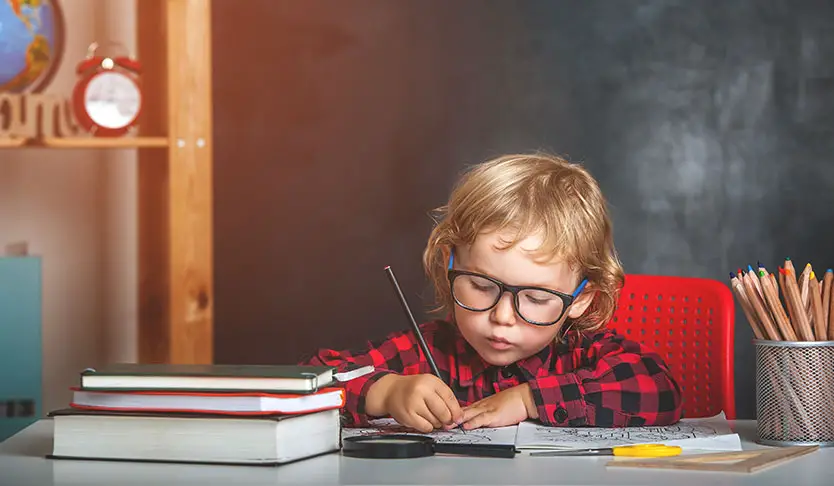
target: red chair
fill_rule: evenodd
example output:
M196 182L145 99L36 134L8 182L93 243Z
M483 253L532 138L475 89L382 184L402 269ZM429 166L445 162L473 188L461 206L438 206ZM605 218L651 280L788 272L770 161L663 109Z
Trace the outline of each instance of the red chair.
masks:
M616 311L609 325L627 338L645 344L661 354L682 387L684 417L694 418L712 416L723 410L727 419L736 419L734 387L734 302L732 293L728 286L716 280L670 276L626 275Z

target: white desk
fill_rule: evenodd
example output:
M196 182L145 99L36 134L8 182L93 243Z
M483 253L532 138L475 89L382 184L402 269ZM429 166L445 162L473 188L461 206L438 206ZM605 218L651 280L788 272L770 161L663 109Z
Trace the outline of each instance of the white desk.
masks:
M515 459L497 459L439 456L415 459L393 460L348 458L335 453L277 467L193 465L68 460L50 460L43 457L51 451L52 437L51 419L43 419L0 444L0 486L67 485L128 485L147 486L155 484L208 486L213 485L339 484L463 484L645 485L702 486L707 484L730 485L783 486L834 485L834 448L822 448L815 452L769 469L750 474L608 468L603 465L612 458L596 457L567 458L535 457L520 453ZM761 448L752 441L755 437L755 421L737 421L731 423L742 438L744 449Z

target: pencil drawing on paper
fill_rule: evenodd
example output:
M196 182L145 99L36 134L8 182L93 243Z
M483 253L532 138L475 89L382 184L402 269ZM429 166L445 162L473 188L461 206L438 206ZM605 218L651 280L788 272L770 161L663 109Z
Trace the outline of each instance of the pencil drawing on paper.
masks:
M678 425L667 427L612 428L601 429L587 428L566 428L562 429L540 426L536 426L536 441L550 442L554 439L565 442L570 441L584 442L598 440L610 440L644 442L677 440L716 435L717 431L711 427L684 425Z
M570 447L605 447L614 444L628 444L657 443L690 439L701 439L729 433L729 431L708 423L689 423L681 422L672 426L611 428L575 427L551 427L525 422L519 428L517 446L522 447L553 446Z
M367 428L342 428L342 438L358 436L402 434L431 436L437 443L479 444L486 443L515 444L516 427L500 428L485 428L463 431L455 429L451 430L438 430L424 434L398 423L392 419L382 419L371 422Z

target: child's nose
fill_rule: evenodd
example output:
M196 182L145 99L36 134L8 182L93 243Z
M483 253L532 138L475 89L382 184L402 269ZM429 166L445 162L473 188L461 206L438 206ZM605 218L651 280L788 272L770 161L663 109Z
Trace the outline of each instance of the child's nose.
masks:
M503 294L499 301L493 309L493 318L496 323L503 325L511 325L515 323L515 311L512 300L513 296L508 292Z

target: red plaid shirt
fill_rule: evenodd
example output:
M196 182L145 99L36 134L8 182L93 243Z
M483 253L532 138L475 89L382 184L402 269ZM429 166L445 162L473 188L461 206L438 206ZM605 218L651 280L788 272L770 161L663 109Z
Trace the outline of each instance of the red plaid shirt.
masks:
M570 332L566 343L555 342L534 355L506 367L496 367L484 362L452 323L433 321L420 326L425 340L431 350L442 379L447 383L464 406L506 389L526 382L530 385L541 423L553 426L589 426L612 427L672 424L681 418L681 394L679 386L658 354L607 329L591 333ZM365 397L372 384L389 372L407 375L432 372L412 330L393 333L380 342L369 342L367 348L359 352L323 349L302 364L329 365L342 370L348 367L374 365L375 372L342 384L346 392L345 426L364 426L370 418L365 412Z

